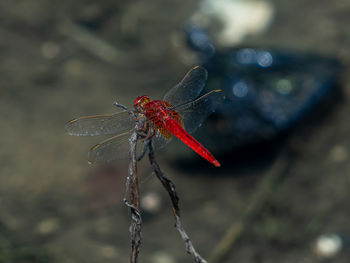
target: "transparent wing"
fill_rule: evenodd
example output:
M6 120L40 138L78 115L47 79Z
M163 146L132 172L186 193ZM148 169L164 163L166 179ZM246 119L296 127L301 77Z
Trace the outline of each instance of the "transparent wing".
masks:
M152 139L153 147L157 150L163 148L170 142L172 138L168 138L164 137L157 129L157 131L155 135Z
M206 83L207 77L207 70L200 66L196 66L191 69L185 76L181 82L179 83L169 91L168 91L164 97L164 100L168 102L173 106L182 104L187 103L196 99L202 91Z
M130 145L129 144L129 139L132 133L133 132L127 132L114 136L99 143L94 146L89 150L88 155L88 162L91 164L102 160L107 162L118 159L123 159L128 158Z
M100 115L86 116L74 119L70 121L65 125L65 129L70 135L79 136L89 136L104 135L120 133L130 130L134 127L135 123L132 117L126 112L120 112L113 114L108 114Z
M194 133L202 124L209 115L214 112L218 105L223 102L225 97L222 90L214 90L207 93L202 96L191 102L180 105L173 108L180 114L185 130L190 133Z

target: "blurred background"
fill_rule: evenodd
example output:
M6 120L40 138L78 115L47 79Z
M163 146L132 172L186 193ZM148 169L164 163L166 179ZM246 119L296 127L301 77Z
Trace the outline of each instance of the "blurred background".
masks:
M64 130L65 122L77 116L116 112L113 100L131 106L135 97L145 94L157 99L178 82L193 65L202 64L209 70L208 89L223 88L226 96L225 102L196 135L222 163L222 168L214 168L175 140L156 156L164 172L177 185L184 226L199 253L210 262L348 262L350 238L349 212L350 190L349 136L350 126L349 83L350 45L350 1L222 0L182 1L89 1L1 0L0 5L0 222L0 262L128 262L130 253L129 214L123 203L128 163L124 160L88 166L86 158L89 147L106 138L68 136ZM139 162L143 214L143 240L139 261L159 263L193 262L175 228L170 202L166 192L153 176L147 160Z

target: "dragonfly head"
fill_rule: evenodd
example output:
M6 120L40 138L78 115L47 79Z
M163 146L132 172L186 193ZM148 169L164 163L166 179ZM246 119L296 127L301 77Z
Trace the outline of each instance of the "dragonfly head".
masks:
M134 107L137 112L142 112L145 104L149 103L151 101L149 96L145 95L142 96L138 97L137 97L134 102Z

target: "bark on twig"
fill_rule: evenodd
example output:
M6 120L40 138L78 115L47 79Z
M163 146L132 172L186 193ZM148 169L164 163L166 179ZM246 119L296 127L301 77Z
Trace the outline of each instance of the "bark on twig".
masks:
M136 148L137 145L138 135L135 131L130 138L130 153L129 176L127 182L127 187L129 195L129 203L125 198L125 204L130 208L131 214L131 223L130 227L131 241L131 248L130 263L137 263L138 256L141 243L141 228L142 222L140 208L139 187L137 171Z

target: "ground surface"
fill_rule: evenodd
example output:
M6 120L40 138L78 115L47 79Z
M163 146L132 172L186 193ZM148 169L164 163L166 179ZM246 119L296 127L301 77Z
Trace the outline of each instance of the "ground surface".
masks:
M0 262L128 262L130 246L128 229L129 215L122 202L127 166L126 160L107 166L99 165L88 167L85 156L88 148L100 140L96 138L74 138L65 134L63 128L65 122L76 116L112 112L112 103L117 97L120 103L130 105L133 98L144 93L159 97L182 77L190 65L180 58L177 40L181 34L183 23L196 9L196 3L187 1L97 1L61 1L29 0L15 1L5 0L0 2L0 132ZM344 71L340 80L344 98L322 122L314 121L317 125L295 132L277 158L269 165L251 172L242 172L234 167L220 169L219 176L215 176L215 170L186 173L169 162L172 158L171 147L159 160L164 171L176 184L180 196L184 224L199 252L206 258L212 257L214 249L230 228L239 233L222 262L321 262L325 260L314 253L313 243L320 234L337 233L349 238L350 164L349 159L350 141L349 68L350 60L349 1L296 1L276 0L274 21L264 34L249 37L239 44L316 52L337 58L344 64ZM151 178L142 183L142 195L152 192L158 194L162 199L160 209L144 217L143 242L140 256L141 262L193 262L184 250L183 244L173 225L173 219L167 195L156 179ZM78 22L88 28L91 34L114 48L99 52L104 46L91 40L75 26ZM348 262L350 251L345 247L332 262ZM151 174L148 165L144 160L139 169L140 174ZM115 64L108 60L111 56L117 59Z

